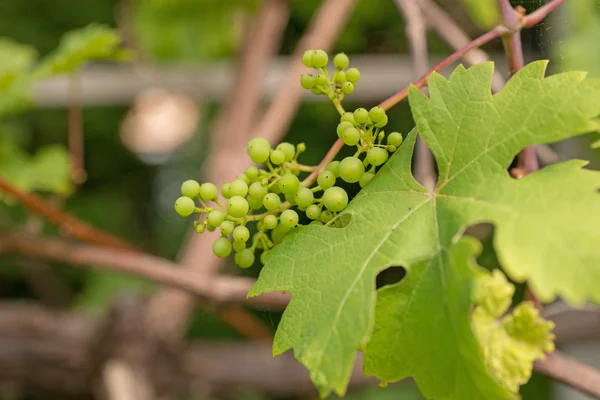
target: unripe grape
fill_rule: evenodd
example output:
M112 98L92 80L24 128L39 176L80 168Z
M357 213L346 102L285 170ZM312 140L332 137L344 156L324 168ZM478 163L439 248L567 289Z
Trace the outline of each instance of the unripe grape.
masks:
M346 129L353 128L354 128L354 125L349 122L345 121L338 123L336 130L338 137L342 138L344 133Z
M386 126L388 122L388 119L387 114L383 119L376 123L375 122L375 126L380 128Z
M204 182L200 187L199 193L200 197L204 200L213 200L218 197L217 196L217 188L214 184L209 182Z
M309 189L305 187L302 187L296 192L295 197L295 203L300 207L306 208L314 202L314 196L313 192Z
M339 187L335 186L330 188L325 191L322 198L324 206L331 211L336 212L342 211L346 207L348 203L348 196L346 191Z
M387 137L387 143L396 147L396 148L400 147L403 141L403 139L402 135L398 132L391 132Z
M349 57L344 53L340 53L336 54L333 61L334 65L337 69L344 69L348 67L349 63Z
M270 251L266 250L262 252L260 256L260 261L263 265L266 264L266 257L269 252Z
M206 228L209 232L214 232L216 229L216 227L208 224L207 223Z
M278 150L276 149L271 152L270 156L270 160L274 165L278 165L284 162L285 160L285 155L282 150Z
M316 87L315 87L311 89L312 93L316 95L320 95L324 93L323 92L320 88Z
M313 58L313 50L306 50L303 54L302 58L302 62L306 67L311 68L313 67L312 56Z
M397 150L396 146L391 145L387 145L385 148L388 152L392 153L396 151Z
M333 218L333 213L329 210L323 210L320 215L319 219L322 223L326 223L330 222Z
M316 79L317 85L324 86L328 83L328 81L327 77L323 74L318 74L316 77Z
M246 242L244 241L234 241L233 244L233 250L237 252L240 252L246 249Z
M191 215L194 211L196 207L194 200L186 196L182 196L177 199L174 205L175 210L179 215L183 217L187 217Z
M200 192L200 185L197 181L193 180L188 180L184 182L183 182L181 186L181 194L186 197L193 198L197 196Z
M249 179L244 172L244 174L238 175L239 176L235 179L242 181L246 183L246 185L249 185L251 182L250 177Z
M262 235L261 232L258 232L253 235L252 241L253 245L255 242L255 248L262 249L264 248L263 242L260 239Z
M224 198L228 199L229 198L232 196L230 190L230 183L224 183L221 187L221 192Z
M360 133L356 128L352 127L353 128L346 129L342 135L342 139L345 144L349 146L353 146L357 145L360 139Z
M247 168L245 172L246 177L250 179L250 180L254 180L258 178L259 176L259 172L258 168L254 166L251 166Z
M342 71L338 71L335 73L335 77L334 81L339 84L342 84L347 81L346 80L345 73Z
M323 226L323 223L321 221L315 220L313 221L312 221L308 224L311 225Z
M261 202L261 205L264 197L268 192L268 189L259 182L255 182L250 185L250 186L248 190L248 193L251 199L255 199Z
M246 242L249 240L250 234L249 229L244 226L240 225L235 228L232 234L232 236L235 242L236 241Z
M269 211L272 211L277 209L280 207L281 203L280 197L277 194L273 193L268 193L263 199L263 204L265 208Z
M254 210L258 210L262 208L263 207L262 203L262 199L259 199L261 200L255 198L249 197L248 200L248 202L250 209Z
M222 234L224 235L228 235L232 233L235 227L235 224L231 221L225 220L219 225Z
M232 196L227 203L227 211L232 217L236 218L240 218L245 217L249 210L249 205L246 199L242 197L238 196Z
M263 220L263 227L268 230L274 229L277 226L278 222L277 217L274 215L267 215Z
M380 147L373 147L367 151L367 159L369 163L375 166L377 166L381 165L386 162L388 158L388 151Z
M286 161L290 161L294 158L296 150L294 145L290 143L285 142L281 142L276 148L278 150L282 151L284 154L284 160Z
M195 229L197 233L201 234L205 232L206 228L204 224L199 222L200 221L194 221L194 229Z
M290 228L296 226L299 220L299 217L296 211L288 209L282 212L279 219L280 219L280 224L285 227Z
M232 250L232 245L230 241L226 238L224 237L220 237L213 242L212 249L214 254L221 258L223 258L228 257Z
M346 157L340 162L339 167L339 176L345 181L349 183L353 183L358 182L364 173L364 166L362 161L357 158L353 157Z
M301 85L304 89L312 89L316 84L316 79L314 75L310 74L302 74L301 77L300 81Z
M346 79L350 82L354 84L355 84L359 81L360 77L360 73L358 69L356 68L349 68L346 72Z
M327 170L322 170L317 177L317 184L324 190L325 190L335 185L336 178L335 174L331 171Z
M354 111L354 119L358 124L362 124L366 123L369 117L368 111L363 108L359 108Z
M278 186L282 193L291 195L296 193L300 185L299 179L295 175L291 174L286 174L279 179Z
M215 227L220 226L223 221L224 223L225 217L225 215L222 211L218 210L214 210L209 213L207 218L208 224L213 226Z
M332 161L327 165L326 170L333 172L336 177L339 177L339 167L340 161Z
M236 264L237 265L241 268L247 268L251 267L254 263L255 259L254 253L249 249L245 249L240 252L236 253L234 260Z
M373 173L369 172L365 172L359 182L360 187L363 188L373 179L374 175Z
M236 196L245 197L248 193L248 185L245 181L241 180L236 180L232 182L231 182L229 187L231 196Z
M342 91L345 95L349 95L353 93L355 88L354 84L350 82L344 82L341 87Z
M262 164L268 160L271 151L271 147L269 143L266 139L262 138L254 138L250 140L247 146L247 151L252 161L258 164Z
M313 53L312 59L312 63L315 68L323 68L327 66L328 60L328 56L326 52L322 50L315 50Z
M298 155L306 151L306 144L304 143L299 143L296 147Z
M345 112L341 117L341 122L348 122L352 124L354 126L356 123L355 119L354 121L353 113L349 112Z
M372 108L369 112L369 116L372 121L376 123L380 121L386 117L386 113L384 109L381 107L377 106Z
M308 218L312 220L318 219L321 213L321 209L318 205L314 204L310 205L306 209L305 213Z

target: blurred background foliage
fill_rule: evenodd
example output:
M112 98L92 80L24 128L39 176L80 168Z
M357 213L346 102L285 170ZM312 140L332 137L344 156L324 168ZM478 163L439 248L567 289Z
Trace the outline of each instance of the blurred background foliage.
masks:
M177 216L171 208L182 180L197 176L206 156L212 122L218 110L219 104L200 104L200 123L187 143L158 160L129 151L118 134L129 107L116 106L88 107L83 110L83 130L85 134L85 166L88 180L74 191L70 183L67 145L68 113L66 108L40 109L29 101L28 94L33 84L44 76L76 71L85 59L124 60L129 56L115 47L119 38L144 63L207 63L234 58L242 43L244 22L260 7L260 0L97 0L74 7L72 0L2 0L0 4L0 176L27 190L33 190L46 197L56 194L67 197L64 206L67 211L156 255L175 260L190 227L190 221ZM554 70L583 69L600 76L600 4L595 0L570 1L552 21L524 33L525 50L551 57ZM408 49L403 22L392 0L360 0L350 21L337 43L335 50L353 54L406 54ZM120 291L152 291L154 284L110 272L86 271L53 264L52 270L58 281L67 288L68 295L60 306L101 314ZM336 111L326 102L302 105L285 140L306 143L308 150L304 157L306 164L317 163L335 139ZM444 0L440 2L472 36L496 23L495 0ZM2 257L0 261L0 297L5 298L27 298L45 302L29 283L21 262L15 258ZM290 55L321 1L317 0L290 0L291 14L280 51L281 55ZM189 328L189 338L239 339L237 334L208 313L198 310ZM33 218L3 195L0 199L0 232L19 230ZM412 388L392 386L384 390L369 390L348 396L353 400L376 399L418 399L420 394ZM408 108L404 103L391 111L390 129L406 132L413 126ZM550 399L548 381L537 376L523 391L524 399ZM430 33L430 53L446 53L450 50L435 34ZM259 314L267 324L275 326L280 315L266 310ZM543 4L540 0L513 1L531 10ZM493 248L487 246L481 261L489 265L494 262ZM486 50L502 52L500 41L487 45ZM57 233L53 226L44 226L44 232ZM69 31L80 30L76 35L65 36ZM350 100L346 108L357 107ZM256 270L244 272L256 276ZM239 273L231 267L228 272Z

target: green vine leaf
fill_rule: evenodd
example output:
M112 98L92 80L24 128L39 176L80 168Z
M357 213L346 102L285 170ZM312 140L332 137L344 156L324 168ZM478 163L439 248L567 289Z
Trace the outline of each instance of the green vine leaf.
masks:
M33 80L31 78L31 71L35 62L37 61L38 53L33 47L19 43L9 38L0 37L0 70L0 117L20 111L31 104L29 93L30 93Z
M506 171L514 157L527 145L554 142L598 129L593 119L600 113L600 80L584 79L585 73L571 72L544 78L547 62L533 62L515 75L501 92L493 96L490 89L493 65L487 62L467 70L459 66L448 80L436 73L429 78L430 99L413 87L409 99L417 129L434 154L441 178L432 193L414 181L410 168L416 134L414 130L368 186L355 197L345 212L351 219L343 228L308 226L299 229L268 254L266 264L249 296L279 290L293 293L276 334L273 349L275 355L293 348L296 358L309 369L312 379L323 397L333 390L344 395L357 348L366 350L365 370L387 382L413 376L426 398L445 399L507 399L512 394L488 373L480 347L470 326L471 289L474 279L465 256L457 256L454 249L466 227L484 221L496 225L495 248L505 272L515 281L527 281L541 301L550 301L559 295L575 305L589 299L599 302L600 255L597 251L597 228L600 224L600 173L581 168L587 163L575 160L550 166L516 181ZM380 270L399 265L405 267L408 275L399 283L375 292L375 279Z
M61 40L58 48L52 53L43 59L36 72L40 76L47 76L59 74L67 74L75 72L84 64L90 61L102 60L111 61L126 61L131 58L131 54L120 47L121 41L117 31L111 28L97 24L91 24L83 28L66 33Z

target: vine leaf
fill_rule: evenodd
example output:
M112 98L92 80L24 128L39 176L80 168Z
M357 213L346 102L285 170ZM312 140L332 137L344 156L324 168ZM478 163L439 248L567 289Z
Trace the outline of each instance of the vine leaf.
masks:
M432 193L416 183L409 168L417 132L411 132L399 150L378 173L371 183L353 199L346 212L352 219L342 228L310 226L299 229L268 254L265 265L249 297L272 291L292 292L291 301L275 334L274 356L292 348L297 359L306 366L322 397L333 391L344 395L357 348L366 350L365 371L387 382L413 376L426 398L447 399L507 399L512 394L490 375L470 324L471 288L476 277L462 251L455 249L464 230L474 223L490 222L496 225L494 245L504 270L514 281L527 281L541 301L550 301L558 294L575 305L589 299L599 302L600 254L596 251L600 216L600 173L583 169L585 162L577 160L556 164L515 181L506 170L522 148L538 143L549 143L598 129L593 119L600 113L600 80L585 79L584 73L570 72L544 78L546 61L531 63L513 77L502 91L492 97L490 87L494 64L486 63L468 69L459 66L448 80L436 73L429 78L429 99L413 86L409 98L417 129L434 154L439 170L440 180ZM402 282L375 292L375 278L380 271L399 264L405 267L408 273Z

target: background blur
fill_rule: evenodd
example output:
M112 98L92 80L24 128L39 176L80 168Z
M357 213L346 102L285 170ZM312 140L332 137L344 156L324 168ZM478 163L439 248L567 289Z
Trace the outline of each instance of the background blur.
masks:
M248 27L262 6L260 0L0 0L0 35L29 46L43 56L55 49L64 33L96 23L116 28L125 46L138 56L133 63L90 63L77 74L53 76L35 83L31 92L32 104L9 108L0 84L0 176L16 185L49 198L56 194L66 197L62 205L66 211L153 254L172 260L178 260L193 221L181 218L172 209L182 181L190 178L201 179L206 174L217 114L234 87L237 59L248 36ZM352 63L359 64L363 76L352 96L345 101L347 110L362 106L368 109L414 80L403 18L392 0L359 0L333 49L349 53ZM55 263L34 262L23 257L0 255L0 308L18 300L32 301L56 309L68 309L90 316L105 314L116 297L125 292L149 293L156 287L146 281L106 271L89 271ZM552 72L578 68L600 77L600 2L596 0L570 0L539 27L522 32L527 60L549 58ZM337 112L323 97L306 96L285 136L285 141L307 143L306 164L317 163L336 139ZM263 72L263 108L268 106L285 76L291 54L321 2L317 0L289 0L289 17L276 55ZM494 1L442 0L438 2L472 38L494 25ZM245 341L234 329L197 307L186 335L193 340ZM0 194L0 233L9 234L40 224L22 207ZM82 183L75 191L69 188L68 135L79 128L84 136L84 174L78 176ZM419 393L409 384L353 390L349 399L419 399ZM589 147L595 139L592 135L552 147L560 159L576 157L591 160L594 169L600 165L600 154ZM580 399L537 376L523 390L524 399ZM63 397L29 393L30 388L5 383L0 370L0 399L46 399ZM390 128L405 133L413 126L406 102L390 112ZM210 399L270 399L278 398L258 390L239 392L233 386ZM452 50L431 30L428 47L432 60L438 60ZM281 314L267 309L252 312L274 330ZM595 347L588 344L569 348L573 354L584 353L587 362L599 361ZM501 42L497 41L485 47L500 69L504 66ZM225 264L223 273L257 275L259 268L243 271ZM531 11L543 4L544 0L512 1ZM0 70L14 59L11 52L0 52ZM61 234L51 224L36 228L49 235ZM81 124L77 119L79 105L83 106ZM249 133L257 128L253 125L244 127ZM0 366L3 351L0 333Z

